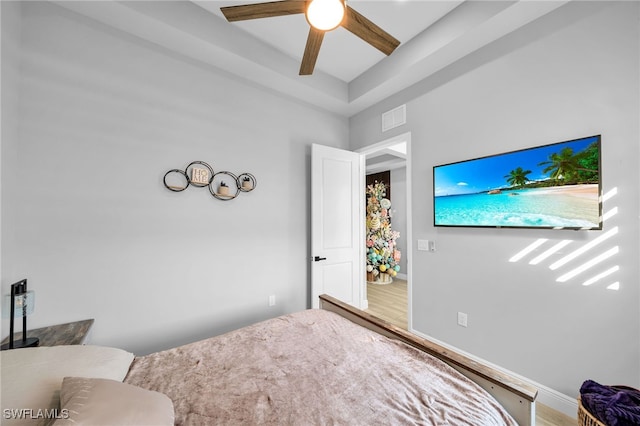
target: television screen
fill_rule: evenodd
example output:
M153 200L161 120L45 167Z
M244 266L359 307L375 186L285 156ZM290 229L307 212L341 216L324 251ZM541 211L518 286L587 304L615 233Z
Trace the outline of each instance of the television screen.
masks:
M434 225L446 227L473 227L579 229L593 230L602 229L601 178L601 135L588 137L459 162L436 166L433 170L434 204Z

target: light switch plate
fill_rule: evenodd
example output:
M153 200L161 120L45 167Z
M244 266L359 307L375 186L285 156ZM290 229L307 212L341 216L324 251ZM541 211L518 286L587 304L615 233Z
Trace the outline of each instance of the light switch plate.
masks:
M432 252L436 251L435 245L435 241L433 240L418 240L418 250L421 251L432 251Z

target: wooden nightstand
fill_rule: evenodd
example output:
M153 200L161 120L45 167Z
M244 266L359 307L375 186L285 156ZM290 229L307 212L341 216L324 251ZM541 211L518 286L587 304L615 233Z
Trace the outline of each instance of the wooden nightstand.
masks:
M27 337L35 337L39 338L39 346L75 345L80 345L85 344L90 330L95 320L93 319L79 321L56 325L30 330L28 330ZM22 332L17 332L14 337L14 341L22 339ZM9 336L1 342L3 344L9 342Z

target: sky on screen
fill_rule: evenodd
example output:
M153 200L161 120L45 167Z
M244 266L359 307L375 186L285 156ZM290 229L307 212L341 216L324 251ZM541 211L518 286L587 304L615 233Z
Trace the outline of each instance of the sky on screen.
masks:
M539 166L538 164L548 160L551 154L558 153L565 147L571 147L575 154L585 149L592 143L597 140L597 136L583 139L555 144L487 157L434 167L435 196L471 194L498 188L504 188L509 186L505 177L510 171L520 167L524 170L532 170L527 176L531 181L547 179L549 176L541 171L547 166Z

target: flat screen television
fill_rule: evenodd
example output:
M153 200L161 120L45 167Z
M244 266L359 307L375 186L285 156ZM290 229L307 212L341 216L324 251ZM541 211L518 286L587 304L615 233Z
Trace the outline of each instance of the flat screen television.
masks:
M602 229L601 135L587 137L437 166L433 168L434 214L434 226L443 227L541 228L557 229L598 230Z

